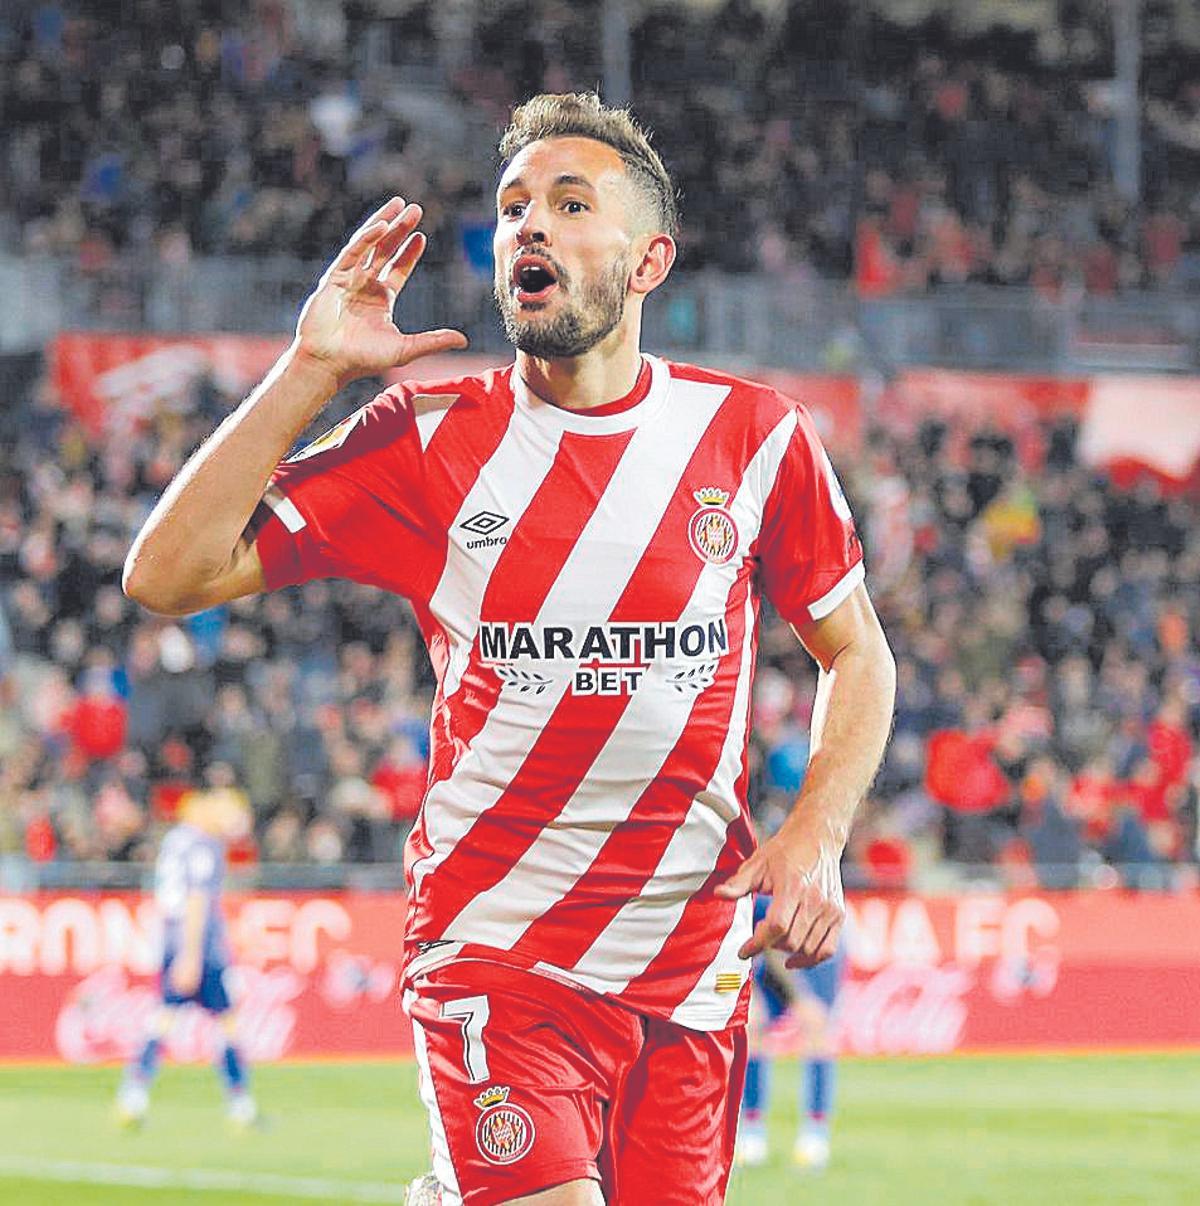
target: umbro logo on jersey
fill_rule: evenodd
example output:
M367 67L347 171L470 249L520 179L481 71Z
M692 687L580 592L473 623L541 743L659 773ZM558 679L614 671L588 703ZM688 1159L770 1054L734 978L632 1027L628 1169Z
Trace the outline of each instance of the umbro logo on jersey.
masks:
M488 510L483 510L457 525L463 529L474 534L477 538L466 542L466 549L474 549L498 546L507 542L507 535L497 536L493 534L510 522L507 517Z

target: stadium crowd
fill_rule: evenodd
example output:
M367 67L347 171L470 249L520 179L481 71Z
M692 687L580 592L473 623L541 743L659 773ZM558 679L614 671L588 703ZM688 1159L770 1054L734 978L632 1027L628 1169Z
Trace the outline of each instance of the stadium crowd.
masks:
M876 427L856 463L840 466L864 533L873 593L899 660L899 697L894 740L849 851L850 880L884 885L973 873L1052 885L1092 882L1162 883L1196 871L1200 725L1200 509L1194 496L1162 497L1149 482L1123 492L1078 464L1070 425L1040 428L1033 449L996 433L927 420L913 435ZM394 861L419 803L425 778L432 674L406 604L366 586L318 582L181 620L155 618L124 598L118 581L125 550L155 498L228 401L202 381L187 411L163 408L134 437L93 446L43 377L10 416L0 464L0 861L145 860L184 793L197 788L244 793L256 815L255 837L239 854L245 861L322 863ZM814 682L811 663L785 626L764 621L754 722L752 799L765 827L775 824L803 777Z
M1114 190L1115 121L1104 38L1092 37L1088 54L1046 63L1027 37L998 28L988 38L964 43L941 24L905 31L863 5L795 0L770 17L751 0L727 0L722 5L633 5L631 75L634 110L652 127L684 194L683 265L854 277L865 296L974 283L1023 285L1053 299L1078 289L1102 296L1125 290L1200 288L1200 202L1191 184L1200 165L1200 96L1194 62L1178 45L1147 51L1143 121L1144 201L1131 207ZM396 187L425 204L430 260L470 258L470 231L487 220L493 164L407 117L396 89L411 74L446 115L440 129L500 125L511 104L532 92L594 85L602 73L598 3L516 0L489 6L389 5L269 0L234 6L215 0L127 0L119 23L85 0L5 4L0 23L0 247L72 257L83 273L101 271L121 256L176 266L199 254L276 255L319 261L379 195ZM454 12L475 11L456 63L442 65Z

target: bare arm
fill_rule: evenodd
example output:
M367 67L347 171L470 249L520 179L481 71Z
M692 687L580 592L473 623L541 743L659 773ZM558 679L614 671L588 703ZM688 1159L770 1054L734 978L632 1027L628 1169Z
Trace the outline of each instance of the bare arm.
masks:
M895 663L865 588L861 586L827 617L797 629L797 634L821 668L812 723L810 760L800 796L780 829L716 891L729 899L759 891L772 894L772 905L739 955L745 958L772 947L788 951L788 967L811 965L833 954L845 918L840 863L856 808L867 791L880 762L890 730L895 696Z
M128 595L152 610L179 616L264 589L263 570L255 548L244 535L274 468L304 428L344 384L358 377L408 363L425 354L466 346L460 332L443 330L414 335L401 333L391 317L396 298L424 250L424 236L416 231L421 209L393 197L363 224L330 265L302 310L294 340L263 382L182 467L138 534L126 560L123 584Z
M204 893L194 890L188 894L185 906L180 949L171 966L170 975L172 987L181 995L189 995L198 988L202 972L203 937L207 913L207 901Z

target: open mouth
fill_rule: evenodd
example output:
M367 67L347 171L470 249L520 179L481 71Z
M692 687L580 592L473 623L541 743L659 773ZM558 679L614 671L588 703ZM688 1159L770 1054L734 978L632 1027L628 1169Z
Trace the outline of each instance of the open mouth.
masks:
M514 264L512 278L518 302L522 304L534 304L545 301L558 286L558 276L554 268L543 258L531 256L521 256Z

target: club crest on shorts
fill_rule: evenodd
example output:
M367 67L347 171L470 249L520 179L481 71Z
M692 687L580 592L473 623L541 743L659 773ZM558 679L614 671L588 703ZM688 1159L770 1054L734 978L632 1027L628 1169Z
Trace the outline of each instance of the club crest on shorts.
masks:
M693 551L705 561L718 565L725 564L733 557L738 545L739 535L735 522L726 507L730 497L730 492L716 487L703 487L693 492L700 508L692 515L688 525L688 537Z
M476 1140L480 1151L489 1162L499 1165L511 1164L525 1156L532 1148L535 1137L535 1130L532 1118L522 1107L508 1102L510 1090L507 1086L490 1086L474 1099L474 1104L483 1111L476 1124Z

